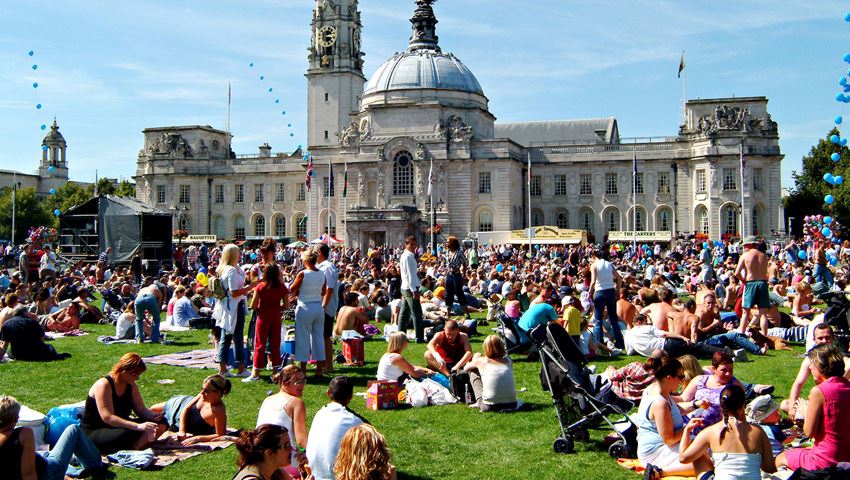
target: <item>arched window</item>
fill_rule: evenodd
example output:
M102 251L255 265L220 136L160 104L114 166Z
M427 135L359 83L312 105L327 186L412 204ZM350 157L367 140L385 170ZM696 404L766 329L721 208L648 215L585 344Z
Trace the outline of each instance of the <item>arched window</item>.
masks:
M234 219L234 239L239 240L244 240L246 232L244 216L238 215Z
M286 221L284 215L278 215L275 220L275 237L286 237Z
M255 218L254 225L254 236L266 236L266 224L264 216L259 215Z
M532 209L531 214L531 226L540 226L544 224L544 216L542 211L538 209Z
M603 215L603 220L606 233L612 231L617 231L621 230L621 226L620 211L617 207L609 207Z
M322 223L321 228L323 232L328 233L332 236L336 236L336 216L334 212L325 212L322 216ZM330 224L330 230L328 229Z
M758 205L754 207L753 206L751 222L752 235L763 235L764 224L763 226L764 219L763 210L761 206Z
M642 207L638 206L636 209L632 210L629 215L628 222L630 229L638 231L647 231L647 215L646 210Z
M709 232L709 217L707 208L704 206L699 206L697 209L695 219L696 217L696 223L695 225L696 229L699 233L708 234Z
M563 209L557 209L554 213L555 223L558 228L564 229L568 228L569 222L569 216L567 210Z
M225 227L225 220L223 216L217 215L214 220L214 233L218 239L224 239L227 237Z
M412 154L405 149L395 154L394 158L393 175L393 195L398 196L413 196L413 168L412 164L413 158Z
M721 214L722 229L722 233L728 235L734 235L738 233L738 210L734 206L728 205L721 209L720 216Z
M672 210L666 207L657 210L656 216L655 229L658 231L672 231Z
M589 233L592 233L593 227L594 212L588 208L582 208L579 212L579 228L584 230Z
M485 208L479 211L477 223L478 227L478 231L484 232L488 232L493 231L493 212L489 209Z
M181 213L179 217L179 228L186 231L191 232L191 219L189 215L185 213Z
M295 225L295 234L297 238L306 238L307 230L307 222L304 215L299 213L295 216L293 220Z

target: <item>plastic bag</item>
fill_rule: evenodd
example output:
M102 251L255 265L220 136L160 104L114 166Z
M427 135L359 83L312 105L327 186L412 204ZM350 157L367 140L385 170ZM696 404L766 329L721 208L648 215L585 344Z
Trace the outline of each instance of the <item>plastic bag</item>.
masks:
M449 390L438 383L428 378L422 380L421 384L428 393L428 400L430 405L444 405L457 403L457 400L453 394Z
M394 333L398 332L400 330L399 329L398 325L390 324L384 326L383 331L383 336L386 341L389 341L390 336Z
M409 379L405 381L405 386L408 403L414 407L422 407L428 405L428 395L425 389L419 381Z

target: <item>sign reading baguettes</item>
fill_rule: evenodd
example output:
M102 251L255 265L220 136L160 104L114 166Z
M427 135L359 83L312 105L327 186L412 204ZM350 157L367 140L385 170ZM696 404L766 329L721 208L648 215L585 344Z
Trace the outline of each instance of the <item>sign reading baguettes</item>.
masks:
M610 231L608 234L608 240L610 241L627 242L636 239L641 242L670 242L672 239L672 233L669 231L639 231L635 232L631 231Z

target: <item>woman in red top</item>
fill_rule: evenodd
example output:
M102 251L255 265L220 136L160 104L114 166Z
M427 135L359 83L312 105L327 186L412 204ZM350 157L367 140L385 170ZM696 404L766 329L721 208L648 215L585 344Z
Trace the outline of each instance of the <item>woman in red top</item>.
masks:
M265 266L261 281L255 291L249 307L258 311L254 339L254 359L252 376L243 380L243 382L251 382L259 379L259 369L266 367L266 344L268 340L271 353L273 368L277 369L281 367L282 360L280 353L282 311L288 307L289 290L280 280L281 276L279 268L274 261Z

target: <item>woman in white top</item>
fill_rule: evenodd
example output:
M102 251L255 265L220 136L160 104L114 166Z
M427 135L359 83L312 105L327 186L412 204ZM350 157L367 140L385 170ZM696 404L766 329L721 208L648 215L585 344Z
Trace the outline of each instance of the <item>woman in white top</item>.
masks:
M291 465L286 470L291 474L297 475L292 478L299 478L297 466L306 462L305 450L307 445L308 431L306 424L306 407L302 397L306 381L305 375L295 365L288 365L279 372L273 375L273 380L280 388L279 392L266 398L260 407L256 427L266 424L278 425L287 429L293 450L291 454Z
M432 375L434 372L428 369L413 365L402 356L404 351L410 343L405 332L395 332L389 337L387 351L380 359L377 371L377 380L382 381L396 381L400 383L408 377L418 379Z
M691 435L696 427L701 426L701 418L692 418L683 430L680 446L680 462L689 463L706 454L709 449L714 466L714 479L719 480L761 480L761 470L770 473L777 472L769 440L761 427L746 422L745 411L746 400L744 389L736 383L723 388L720 399L723 421L708 427L699 433L691 443ZM704 472L697 472L698 479Z
M216 359L220 366L220 373L226 377L238 376L244 378L250 375L250 371L246 370L245 363L244 334L243 336L246 308L246 294L254 290L255 285L245 286L245 273L238 267L239 249L235 244L228 244L223 249L219 265L215 271L226 290L227 296L216 303L212 316L216 321L216 326L221 329L221 338L218 344ZM234 357L238 365L238 372L235 376L227 369L227 354L233 341L235 353Z
M603 344L603 312L607 309L611 328L615 345L618 349L624 349L624 342L622 333L620 329L616 306L617 300L617 292L622 282L620 274L614 269L613 265L609 260L609 249L607 245L603 245L600 249L594 249L592 255L595 260L590 269L591 276L589 294L593 301L594 315L594 336L598 344Z
M324 296L326 288L326 281L324 273L316 269L317 255L312 249L306 249L300 256L305 269L298 272L290 288L290 302L297 298L297 304L295 314L295 359L301 363L301 371L306 374L307 364L311 358L316 361L316 377L322 377L325 358L324 337Z
M496 335L490 335L484 341L483 346L484 356L476 353L464 369L469 373L474 393L478 401L478 407L482 412L493 411L513 410L517 408L517 396L512 363L506 352L506 346L500 337Z

